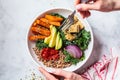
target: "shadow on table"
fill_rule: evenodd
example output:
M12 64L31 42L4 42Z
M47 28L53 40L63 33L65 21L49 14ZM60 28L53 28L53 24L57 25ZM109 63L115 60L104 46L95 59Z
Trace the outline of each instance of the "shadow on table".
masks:
M75 71L76 73L80 74L84 73L87 69L89 67L99 60L100 58L102 46L100 43L99 39L95 33L93 31L94 41L94 45L92 53L90 57L87 61L82 67Z

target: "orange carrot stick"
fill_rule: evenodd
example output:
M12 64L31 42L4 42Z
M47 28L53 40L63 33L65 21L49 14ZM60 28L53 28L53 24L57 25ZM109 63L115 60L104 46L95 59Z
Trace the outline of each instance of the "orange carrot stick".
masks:
M49 20L45 18L40 18L40 20L49 24Z
M50 24L49 24L46 22L44 22L40 20L36 20L36 22L37 24L47 28L50 28Z
M59 22L63 21L63 18L55 16L49 15L45 15L45 18L51 21L54 21L57 22L55 21Z
M60 22L57 22L53 21L55 22L45 19L47 18L40 18L40 20L49 24L56 26L60 26Z
M46 37L47 36L39 35L32 35L34 36L29 36L29 40L33 41L45 39Z
M31 27L31 30L34 32L36 32L46 36L49 36L50 35L50 31L46 29L38 27Z

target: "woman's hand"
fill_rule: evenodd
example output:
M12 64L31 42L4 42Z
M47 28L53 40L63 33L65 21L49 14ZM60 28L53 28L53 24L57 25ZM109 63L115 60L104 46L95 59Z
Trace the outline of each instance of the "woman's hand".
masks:
M104 12L107 12L116 10L120 10L120 6L119 3L120 5L120 0L88 0L88 2L86 3L81 3L81 0L75 0L75 4L76 8L78 11L79 12L80 12L83 18L90 16L90 14L89 10L96 10Z
M48 73L46 70L40 67L39 69L41 73L46 77L47 80L59 80L58 77L55 77L55 76L59 76L60 77L60 76L64 78L64 80L85 80L79 75L75 73L72 72L65 71L60 69L56 69L52 73ZM52 74L54 74L52 75ZM53 75L55 75L53 76Z

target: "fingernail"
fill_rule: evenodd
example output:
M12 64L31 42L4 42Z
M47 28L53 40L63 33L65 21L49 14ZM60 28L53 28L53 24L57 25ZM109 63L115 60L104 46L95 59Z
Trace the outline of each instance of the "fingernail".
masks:
M76 7L76 9L81 10L82 8L80 4L79 3Z

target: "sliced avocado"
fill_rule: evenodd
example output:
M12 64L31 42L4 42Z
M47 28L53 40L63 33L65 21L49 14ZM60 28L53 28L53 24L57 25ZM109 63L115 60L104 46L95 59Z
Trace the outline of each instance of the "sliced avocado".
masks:
M49 44L49 43L51 39L52 33L52 29L53 25L50 25L50 32L51 32L50 36L45 38L44 41L44 43Z
M45 38L44 41L44 43L49 44L49 43L51 39L51 34L50 36Z
M58 46L60 38L60 33L59 32L57 33L56 42L55 49L58 50Z
M49 47L53 48L55 46L56 42L57 30L53 25L51 28L50 26L51 30L51 38L49 43Z
M56 41L55 49L58 50L62 47L62 38L60 37L60 33L58 31Z
M62 46L62 38L60 38L58 46L58 48L59 50Z
M50 30L52 33L52 27L55 27L52 25L50 25Z

